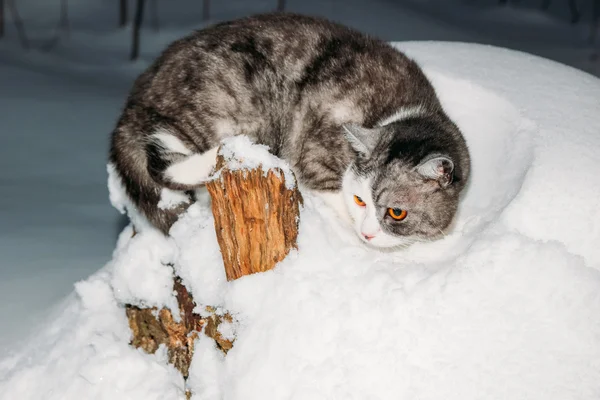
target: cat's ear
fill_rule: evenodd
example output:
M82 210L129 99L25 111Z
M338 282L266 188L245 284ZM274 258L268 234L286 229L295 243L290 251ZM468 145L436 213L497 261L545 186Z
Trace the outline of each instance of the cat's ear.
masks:
M344 124L343 129L346 137L350 144L356 151L369 157L375 146L379 137L379 133L377 128L373 129L368 129L356 124Z
M417 172L428 179L436 180L442 188L444 188L451 184L453 180L454 164L452 160L448 157L439 155L438 155L424 159L416 168Z

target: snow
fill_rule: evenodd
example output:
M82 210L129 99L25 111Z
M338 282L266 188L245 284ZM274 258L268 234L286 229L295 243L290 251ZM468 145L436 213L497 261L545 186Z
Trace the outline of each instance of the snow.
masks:
M224 319L218 327L218 331L224 339L232 341L235 339L236 335L236 331L235 324L231 322L225 320Z
M225 359L222 352L215 347L213 341L202 334L195 343L194 353L195 355L190 366L187 384L188 388L195 394L193 398L197 399L218 400L223 398L223 391L221 378L223 375Z
M142 307L160 307L165 306L171 309L176 320L179 315L179 311L173 291L173 270L169 266L174 262L176 251L175 245L164 239L160 232L152 230L134 236L121 248L116 251L113 256L113 262L109 264L108 268L112 268L111 284L116 300L123 304L130 304ZM129 227L124 230L124 235L132 235L133 230Z
M167 188L163 188L161 192L161 196L158 205L158 209L170 209L174 208L183 203L187 203L190 201L188 196L178 191L171 190Z
M510 228L538 240L557 240L564 244L570 252L584 256L588 262L598 268L600 250L596 244L600 228L595 223L600 217L599 198L600 177L597 173L600 123L597 117L600 106L598 79L582 72L533 56L490 47L478 48L480 57L469 59L469 63L449 65L435 54L439 51L447 51L448 47L444 43L432 44L425 49L419 43L410 43L399 46L410 55L433 67L458 76L466 75L473 84L481 85L507 98L527 118L537 125L537 133L534 139L534 161L528 170L520 192L501 218ZM473 49L467 44L453 44L454 57L461 58L470 57Z
M280 159L270 154L268 146L254 143L248 136L242 135L224 139L217 154L222 156L228 169L233 171L238 170L248 170L261 168L265 177L269 170L279 170L284 181L286 188L290 190L296 187L296 181L290 167ZM212 179L218 179L220 171L216 171Z
M446 110L464 132L473 157L473 174L452 231L441 241L421 243L401 252L378 252L363 246L319 199L306 193L300 220L299 248L271 271L226 282L206 193L173 226L169 239L147 228L133 236L129 227L122 231L111 263L76 286L76 293L62 305L48 328L39 330L29 346L18 349L0 363L0 393L7 398L57 398L148 398L181 399L186 388L193 390L195 399L325 399L406 398L433 399L598 399L600 393L600 254L594 245L600 237L595 224L600 183L594 167L600 145L597 134L600 122L599 80L554 62L512 51L479 45L412 42L397 45L423 64ZM207 337L198 340L187 384L166 361L164 349L151 356L127 346L130 338L122 302L173 307L173 295L167 283L173 273L170 264L196 298L199 309L208 304L231 312L238 323L221 328L226 335L237 334L233 349L224 358ZM227 143L250 160L269 160L262 147L240 137ZM113 193L116 206L124 199Z
M107 271L105 270L76 285L76 293L66 305L63 312L47 327L38 333L40 340L31 344L29 357L10 357L0 362L0 373L3 378L0 382L2 399L19 398L27 399L42 398L50 400L89 398L99 399L136 398L145 391L144 398L153 399L183 399L183 379L178 371L166 363L166 353L163 348L154 355L148 355L141 351L131 350L128 344L130 333L124 310L116 302L113 290L108 283Z
M538 13L539 0L521 0L517 5L499 8L496 0L469 2L438 0L369 0L288 0L289 9L332 18L388 40L404 40L398 45L424 65L447 109L468 136L475 168L453 231L442 241L420 244L403 253L377 253L358 246L352 232L343 231L321 201L306 194L301 220L300 251L293 253L273 271L226 282L206 192L173 229L169 241L146 230L132 238L132 230L107 202L106 167L108 137L132 82L165 45L199 25L201 1L178 0L177 7L159 1L162 29L144 31L140 61L126 62L131 29L116 30L115 2L91 0L70 1L72 32L48 52L38 49L54 32L58 10L56 2L21 0L17 2L36 50L22 51L9 16L6 38L0 40L0 186L0 322L0 399L145 398L182 399L185 387L192 389L197 399L245 398L464 398L598 399L599 361L599 201L598 152L600 148L600 84L592 75L523 53L456 42L486 43L541 55L599 76L600 64L589 56L598 50L587 43L589 11L583 3L581 25L569 26L566 2L553 2L549 14ZM165 348L150 356L129 347L130 334L121 301L174 308L173 295L167 282L172 273L170 262L201 305L212 305L234 312L240 324L221 328L227 336L234 330L239 340L226 358L201 335L186 384L166 361ZM274 9L273 0L212 2L215 21ZM111 178L111 201L117 208L128 205L118 179ZM178 202L174 193L162 193L165 208ZM407 40L448 40L456 43L412 42Z
M117 10L112 0L69 0L71 29L70 36L59 32L60 41L49 50L39 48L57 34L58 1L19 0L18 6L34 48L28 51L21 49L11 17L7 15L6 35L0 42L0 184L2 188L0 204L0 319L3 323L0 339L0 356L26 337L32 326L53 309L60 308L62 299L72 291L74 283L89 276L110 260L116 237L127 223L126 218L117 214L107 201L105 168L109 133L112 129L134 79L169 42L201 26L202 2L194 0L177 0L176 6L158 0L161 28L157 33L149 26L143 31L141 59L133 64L127 61L131 34L130 27L116 30ZM582 22L576 26L569 26L566 2L553 1L549 14L538 12L539 0L520 0L516 6L500 8L495 0L479 0L468 4L457 0L371 0L288 0L288 10L326 16L388 40L441 40L486 43L522 50L554 59L594 74L600 75L600 63L589 58L598 50L584 41L589 32L589 9L582 3ZM229 0L212 3L212 22L274 9L274 0ZM518 70L507 71L516 81L528 83L529 76ZM592 247L594 235L569 245ZM565 87L563 93L570 99L578 94ZM588 219L583 226L593 232L592 219ZM561 126L568 125L568 117L556 119ZM469 67L469 62L459 63L458 70ZM529 112L547 114L545 107ZM593 145L574 150L593 151ZM571 232L580 228L574 224L567 228ZM543 84L559 85L548 78ZM480 78L481 85L493 84ZM452 65L441 65L445 72Z
M174 264L176 274L181 277L184 285L194 294L194 298L197 304L196 312L200 314L205 305L217 306L222 303L222 297L227 288L227 284L223 262L214 229L214 223L206 191L203 196L199 196L199 201L190 207L187 211L171 229L170 234L173 238L179 251ZM197 252L202 252L201 256Z

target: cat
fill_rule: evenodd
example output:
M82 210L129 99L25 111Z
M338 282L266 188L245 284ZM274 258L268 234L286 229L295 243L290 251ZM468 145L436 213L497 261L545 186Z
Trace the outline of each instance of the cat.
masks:
M135 82L111 139L110 163L121 180L132 203L157 228L166 234L178 217L194 200L194 192L206 181L215 162L216 150L222 138L245 134L288 162L304 188L320 195L326 203L348 218L362 241L376 247L408 246L411 242L437 239L453 220L461 192L469 178L470 159L466 142L458 128L445 113L430 82L416 63L387 43L326 19L286 13L258 15L213 25L172 43ZM164 188L185 193L189 200L171 208L157 207Z

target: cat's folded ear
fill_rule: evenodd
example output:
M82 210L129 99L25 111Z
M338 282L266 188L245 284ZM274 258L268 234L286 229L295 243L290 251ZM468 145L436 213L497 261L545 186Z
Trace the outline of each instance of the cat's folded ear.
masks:
M454 163L449 157L441 155L436 155L425 158L416 168L417 172L427 179L436 180L442 188L445 188L451 184L453 180L454 168Z
M343 129L346 137L353 149L367 157L369 157L374 149L378 139L380 137L378 128L368 129L356 124L344 124Z

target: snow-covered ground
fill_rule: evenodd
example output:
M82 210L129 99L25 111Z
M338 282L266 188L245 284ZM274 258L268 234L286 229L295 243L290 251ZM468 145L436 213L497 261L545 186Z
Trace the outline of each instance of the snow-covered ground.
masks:
M81 398L182 399L186 388L192 389L195 399L428 399L597 399L600 395L600 277L599 228L600 175L596 174L600 104L600 81L594 77L543 59L502 49L465 44L407 42L398 45L423 64L446 109L464 133L472 155L473 174L454 227L443 240L419 244L399 253L380 253L365 247L319 200L307 195L301 215L298 247L275 270L226 282L208 200L203 197L173 226L169 240L152 229L124 229L111 263L76 287L76 292L31 343L0 362L0 392L8 399L76 399ZM207 304L231 311L238 322L233 327L237 340L225 359L208 338L199 339L187 384L166 361L163 349L151 357L129 346L130 333L121 303L174 307L171 263L202 309ZM111 198L118 209L124 198L117 179L110 178ZM246 163L269 158L257 151L241 152Z
M393 386L406 395L434 396L419 385L433 380L439 388L462 377L475 387L497 388L502 380L491 382L485 370L520 377L515 385L528 383L563 398L597 398L599 393L587 374L598 373L598 293L598 224L599 183L597 175L600 87L597 78L519 54L461 45L408 43L401 46L426 65L458 122L470 132L470 144L481 151L482 167L463 211L464 235L451 237L437 245L441 260L415 263L381 258L362 302L340 307L372 264L370 260L346 277L347 292L336 292L336 282L326 280L321 288L302 275L304 293L297 292L309 312L298 324L331 312L353 315L375 304L399 303L385 308L399 319L385 322L387 334L402 333L404 338L381 337L381 350L395 349L399 359L376 359L398 373L412 374L414 386ZM130 32L116 30L116 8L112 0L81 0L72 5L72 33L49 52L20 50L12 25L0 45L0 316L2 322L0 380L11 378L5 390L58 391L61 382L85 364L84 382L60 398L68 398L112 378L104 369L128 359L121 368L156 373L157 384L170 382L174 394L182 384L154 358L131 352L126 345L126 331L106 282L111 282L110 267L77 288L82 300L71 294L75 282L97 272L109 259L124 222L108 202L105 161L109 134L133 79L168 42L200 26L201 2L193 0L160 1L161 31L145 31L142 59L133 65L126 61ZM588 59L593 50L585 42L587 24L573 28L566 21L563 10L547 16L531 9L497 8L488 0L469 5L439 0L421 1L289 0L289 10L324 15L391 40L443 40L491 43L546 56L599 75L599 63ZM261 364L261 355L249 352L259 339L253 330L270 322L235 302L236 293L279 285L296 278L290 264L279 272L233 285L217 298L254 321L231 359ZM18 2L33 39L49 38L57 13L57 2L22 0ZM273 9L275 1L228 0L213 4L214 21ZM6 353L20 348L15 342L29 334L49 335L35 344L39 356L28 368L27 354L13 358ZM67 361L63 350L72 344L58 340L55 351L48 345L68 322L74 324L71 338L84 357ZM290 351L285 324L274 333L277 349L290 356L281 362L317 362ZM270 368L282 367L274 362L239 383L238 390L259 390ZM308 368L282 380L288 385L314 383L321 371ZM334 349L312 348L307 355L320 353L354 365L343 344ZM89 363L107 358L107 353L82 350L86 341L100 344L109 333L104 349L113 349L114 363ZM369 342L357 343L360 328L347 338L365 358L365 371L377 360L367 352ZM37 372L49 374L59 384L28 384ZM467 366L454 364L469 342L474 347ZM53 307L58 317L52 330L40 322ZM276 293L264 303L293 304ZM320 215L308 205L306 221L319 221ZM351 331L331 329L329 339L339 339ZM362 370L352 370L346 378L337 363L336 379L348 379ZM349 252L358 259L368 259L363 250L351 248ZM431 375L434 351L442 369ZM234 361L228 362L222 376L235 373ZM472 315L479 315L476 326L487 330L469 329ZM105 315L95 321L82 319L84 309L91 316ZM307 272L327 277L325 266ZM342 240L329 243L336 251L346 246ZM496 352L512 353L515 358L503 360ZM461 385L457 383L456 392L470 398ZM431 333L449 329L447 338ZM524 386L505 386L506 393ZM284 318L281 310L271 309L275 316ZM34 373L36 360L45 365ZM412 324L409 331L399 329L403 324ZM479 364L483 372L468 369ZM371 322L384 326L375 316ZM115 378L122 370L113 368Z

